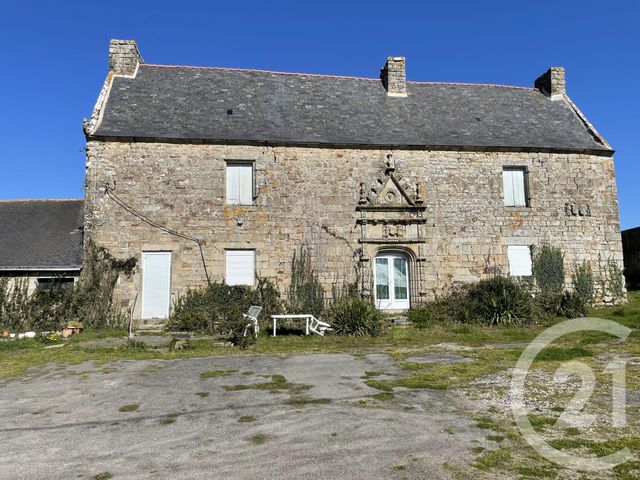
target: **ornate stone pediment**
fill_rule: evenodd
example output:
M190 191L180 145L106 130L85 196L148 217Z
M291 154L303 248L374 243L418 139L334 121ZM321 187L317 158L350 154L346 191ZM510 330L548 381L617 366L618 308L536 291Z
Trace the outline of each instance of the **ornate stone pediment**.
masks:
M359 205L357 209L361 211L380 210L413 210L417 209L424 210L424 186L421 182L411 183L396 172L395 161L390 153L385 164L385 175L377 179L377 181L367 189L365 182L360 184L360 188Z
M424 243L422 226L426 221L423 214L426 208L424 204L424 187L422 183L406 179L396 172L396 167L392 155L388 155L385 164L385 175L379 178L367 189L365 182L360 184L359 204L356 209L361 213L358 224L362 225L360 242L375 244L399 244Z

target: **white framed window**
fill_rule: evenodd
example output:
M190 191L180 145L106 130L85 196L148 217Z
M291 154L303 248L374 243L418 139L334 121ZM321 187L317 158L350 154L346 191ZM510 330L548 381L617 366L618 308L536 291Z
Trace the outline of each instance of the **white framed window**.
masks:
M225 283L228 285L246 285L253 286L255 277L255 250L225 250Z
M226 164L226 204L237 205L251 205L253 202L253 162L240 162L228 161Z
M509 272L510 276L532 276L532 254L530 246L514 246L512 245L507 247L509 266Z
M519 167L503 167L503 185L504 205L510 207L523 207L528 206L527 189L527 172L525 168Z

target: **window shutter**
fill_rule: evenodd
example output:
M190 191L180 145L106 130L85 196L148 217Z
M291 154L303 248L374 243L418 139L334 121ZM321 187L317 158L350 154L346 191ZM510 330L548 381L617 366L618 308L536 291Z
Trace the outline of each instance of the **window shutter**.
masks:
M142 271L143 269L142 290L142 317L146 319L149 318L167 318L169 313L170 293L171 252L143 252Z
M226 268L225 281L227 285L254 285L255 271L255 252L252 250L228 250L225 252L226 262Z
M504 202L505 206L526 206L525 183L525 169L503 169L503 180Z
M227 192L226 196L227 200L227 204L232 204L251 205L253 201L253 165L249 163L228 163L226 176L227 180Z
M524 170L520 169L516 170L511 170L512 176L514 206L526 206L525 189Z
M228 164L226 170L226 194L227 204L238 204L240 200L239 183L238 176L239 178L239 171L236 165Z
M237 166L239 173L238 178L239 186L238 184L239 196L239 203L243 205L251 205L253 200L253 183L252 179L253 175L253 166L249 164Z
M528 246L508 246L509 272L511 276L532 276L532 267L531 248Z

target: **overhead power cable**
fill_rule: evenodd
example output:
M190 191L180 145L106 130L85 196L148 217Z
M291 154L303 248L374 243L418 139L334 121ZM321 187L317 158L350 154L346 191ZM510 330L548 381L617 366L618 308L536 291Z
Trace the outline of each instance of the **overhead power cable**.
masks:
M140 219L149 225L168 234L195 242L198 246L201 259L204 271L208 284L211 284L202 248L203 240L193 236L183 233L177 231L162 225L149 218L136 210L121 199L114 193L116 189L116 182L114 181L112 187L109 183L105 184L105 194L113 201L126 211Z

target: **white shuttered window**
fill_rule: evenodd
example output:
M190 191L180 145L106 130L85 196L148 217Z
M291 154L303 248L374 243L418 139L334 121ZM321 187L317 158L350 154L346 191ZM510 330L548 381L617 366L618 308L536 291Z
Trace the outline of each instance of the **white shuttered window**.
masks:
M251 250L225 250L226 266L225 281L227 285L254 285L255 271L255 251Z
M508 246L509 272L511 276L532 276L532 265L531 248L528 246Z
M251 205L253 201L253 165L247 162L241 163L228 162L226 168L226 203L237 205Z
M171 252L143 252L142 259L142 318L146 319L155 318L167 318L169 314L170 294L171 258Z
M505 168L503 171L503 180L504 202L504 206L526 206L525 168Z

